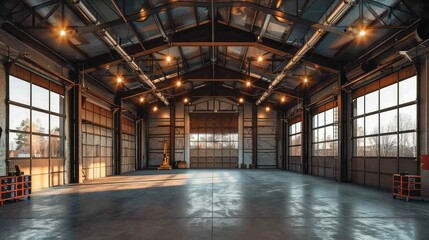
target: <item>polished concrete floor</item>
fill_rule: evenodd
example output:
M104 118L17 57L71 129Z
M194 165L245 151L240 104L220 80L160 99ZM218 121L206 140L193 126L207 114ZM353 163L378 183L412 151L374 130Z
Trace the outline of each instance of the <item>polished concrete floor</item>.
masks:
M77 185L54 188L35 192L31 200L24 200L17 203L8 203L0 209L0 239L41 239L45 238L68 239L228 239L420 239L429 239L429 202L394 200L390 193L351 184L345 184L326 179L276 170L174 170L172 171L146 171L96 180Z

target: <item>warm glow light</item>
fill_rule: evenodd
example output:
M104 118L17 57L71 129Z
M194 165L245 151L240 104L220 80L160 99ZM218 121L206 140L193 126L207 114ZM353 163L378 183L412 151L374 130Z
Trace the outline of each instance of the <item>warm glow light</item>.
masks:
M117 83L122 83L123 81L123 77L121 76L117 76L116 81L117 79Z
M157 106L154 106L153 109L154 113L155 112L158 110Z
M365 29L361 29L358 34L359 37L365 37L366 35L366 30Z
M249 87L251 86L251 82L249 81L250 80L246 81L246 86Z
M181 81L179 79L176 83L176 86L179 87L182 85Z
M184 103L188 103L189 101L189 99L188 98L184 98L183 101Z
M304 77L303 82L306 83L308 82L308 78L306 77Z
M59 31L59 35L62 37L66 36L67 34L65 30L64 29L60 29Z
M263 58L260 54L258 57L258 62L262 62L263 60Z
M287 99L283 96L281 99L281 101L283 104L286 100Z
M144 97L140 97L140 103L143 103L144 101Z
M268 105L265 109L266 112L269 112L270 111L270 107Z
M239 102L242 103L244 102L244 100L241 96L241 98L239 98Z
M166 61L169 62L171 62L171 56L169 55L166 56Z

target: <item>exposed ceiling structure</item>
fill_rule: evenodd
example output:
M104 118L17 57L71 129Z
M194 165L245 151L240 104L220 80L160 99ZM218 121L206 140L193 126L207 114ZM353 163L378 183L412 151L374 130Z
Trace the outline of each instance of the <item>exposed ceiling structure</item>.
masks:
M110 0L98 1L80 0L5 0L0 2L1 28L25 42L31 42L46 53L68 64L75 65L88 81L116 93L124 100L137 106L141 105L140 98L144 98L145 103L162 102L167 105L180 100L184 97L222 96L236 99L240 97L258 104L268 101L279 105L302 98L302 91L316 86L332 78L371 48L389 37L414 25L419 19L409 6L412 1L390 0L305 0L197 1L139 0L128 1ZM124 80L118 85L117 76Z

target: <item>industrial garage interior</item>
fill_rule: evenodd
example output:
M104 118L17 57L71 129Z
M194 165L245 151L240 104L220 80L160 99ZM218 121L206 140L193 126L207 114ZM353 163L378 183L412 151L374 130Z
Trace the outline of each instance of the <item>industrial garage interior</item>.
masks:
M0 8L0 239L429 239L429 233L429 71L429 2L424 0L281 0L214 1L198 0L183 1L161 0L1 0Z

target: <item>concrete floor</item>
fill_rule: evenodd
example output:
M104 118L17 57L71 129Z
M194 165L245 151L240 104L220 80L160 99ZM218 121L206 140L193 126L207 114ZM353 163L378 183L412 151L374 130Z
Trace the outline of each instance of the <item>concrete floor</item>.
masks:
M8 203L0 209L0 239L43 238L76 239L265 239L429 239L429 202L395 200L386 192L350 184L337 183L331 180L276 170L174 170L172 171L146 171L89 181L84 184L48 189L35 192L31 200L24 200L17 203Z

